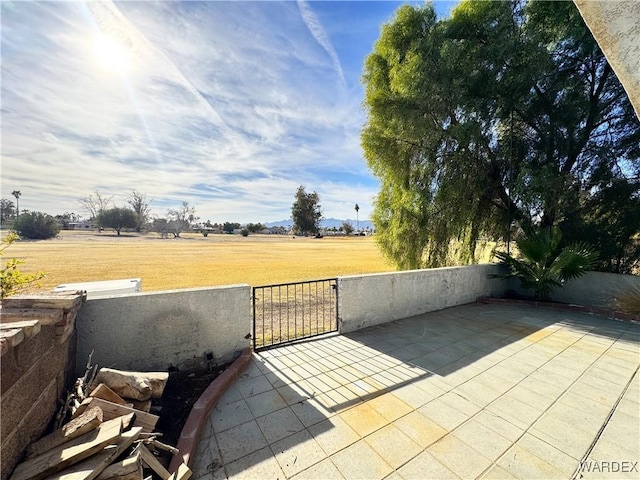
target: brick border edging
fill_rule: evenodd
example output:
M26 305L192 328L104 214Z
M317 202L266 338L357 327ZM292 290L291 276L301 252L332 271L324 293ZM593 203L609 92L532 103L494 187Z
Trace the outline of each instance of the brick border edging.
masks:
M169 472L175 473L180 465L183 463L192 468L191 461L195 456L203 427L210 411L229 387L240 375L249 364L253 353L251 348L248 347L242 350L240 357L233 362L228 368L211 383L194 404L180 435L177 446L179 453L174 455L170 463Z
M477 299L477 303L495 303L493 304L508 303L518 305L537 306L555 309L589 313L605 316L610 319L628 322L636 324L640 323L640 315L627 314L615 310L598 307L588 307L580 305L555 302L548 302L532 300L511 299L505 298L481 297Z

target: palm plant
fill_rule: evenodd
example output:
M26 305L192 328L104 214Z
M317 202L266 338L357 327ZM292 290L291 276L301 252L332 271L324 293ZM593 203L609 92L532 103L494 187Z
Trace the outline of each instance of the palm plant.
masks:
M504 252L496 251L494 253L501 263L509 267L509 274L494 276L501 278L519 278L524 289L533 289L535 298L539 300L548 300L552 289L558 287L562 287L565 281L581 276L593 267L597 258L596 254L584 243L577 243L560 248L561 235L558 229L545 230L536 233L534 232L522 236L516 240L518 252L518 258Z

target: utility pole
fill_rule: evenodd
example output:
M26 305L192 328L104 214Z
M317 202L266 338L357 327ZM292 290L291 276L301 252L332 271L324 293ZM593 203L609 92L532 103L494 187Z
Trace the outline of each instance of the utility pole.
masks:
M12 194L16 199L16 219L19 215L19 199L21 195L21 191L17 190L13 190Z

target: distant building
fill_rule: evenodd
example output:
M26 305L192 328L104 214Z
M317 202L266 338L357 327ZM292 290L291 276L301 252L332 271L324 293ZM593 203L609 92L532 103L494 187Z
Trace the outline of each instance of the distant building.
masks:
M99 229L97 225L93 223L83 222L69 222L68 225L68 229L71 230L95 230Z

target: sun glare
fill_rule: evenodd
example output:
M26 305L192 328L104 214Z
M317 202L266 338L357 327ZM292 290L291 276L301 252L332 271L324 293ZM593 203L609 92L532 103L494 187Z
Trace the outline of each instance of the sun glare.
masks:
M105 69L117 73L125 73L131 68L131 53L125 45L112 36L101 34L95 37L94 42L94 50L96 62Z

